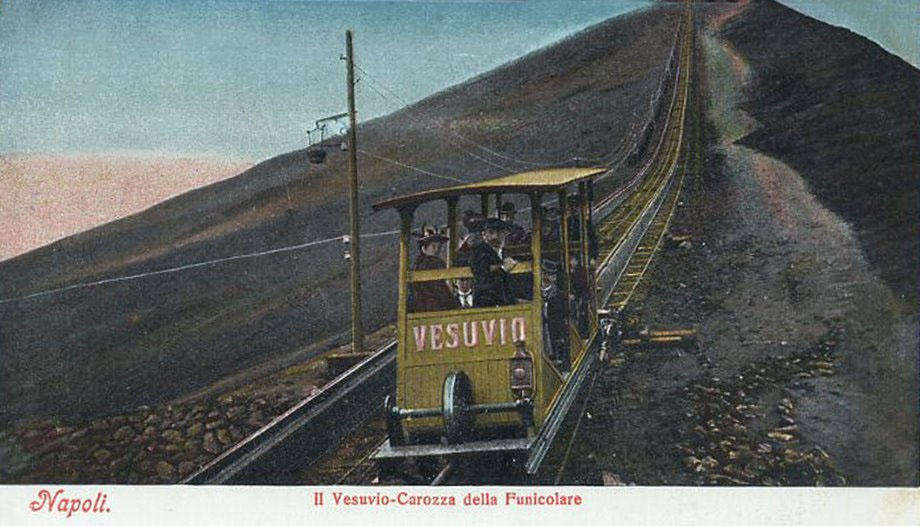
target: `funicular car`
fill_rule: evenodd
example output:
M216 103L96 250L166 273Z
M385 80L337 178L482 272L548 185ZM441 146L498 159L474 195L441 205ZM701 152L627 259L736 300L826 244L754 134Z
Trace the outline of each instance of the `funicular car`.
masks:
M400 215L397 327L397 392L386 400L388 440L374 455L380 465L408 458L424 459L497 452L527 474L536 472L600 347L603 334L599 326L594 279L596 251L591 214L592 179L605 170L598 168L562 168L526 172L476 183L424 191L375 203L374 210L395 209ZM512 210L530 215L512 228ZM460 208L464 208L465 237L461 240ZM438 252L441 245L446 248L443 261ZM471 286L473 301L465 297Z

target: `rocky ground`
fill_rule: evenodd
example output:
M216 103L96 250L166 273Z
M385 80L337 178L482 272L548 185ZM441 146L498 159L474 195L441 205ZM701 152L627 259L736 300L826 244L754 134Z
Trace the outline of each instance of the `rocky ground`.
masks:
M764 77L739 53L723 29L734 22L733 35L741 34L753 4L706 7L697 44L702 139L696 146L702 156L692 169L670 232L693 237L688 243L665 250L653 269L644 296L629 308L631 317L652 329L698 328L698 348L621 351L613 356L596 381L572 455L569 483L784 485L918 485L918 322L916 306L900 292L917 286L909 261L888 261L882 273L864 247L853 226L826 208L827 189L810 185L807 177L773 156L738 142L762 124L742 108L762 87L756 81ZM756 17L774 16L778 24L787 13L766 11ZM892 284L885 277L906 275L908 282Z
M44 418L21 421L0 436L0 452L5 461L0 467L0 481L11 483L80 483L151 484L174 483L192 473L302 400L313 395L330 379L325 359L321 356L233 389L216 387L168 404L141 408L130 413L85 419ZM393 327L389 326L367 337L368 348L376 348L394 335ZM346 346L329 351L333 353L347 350Z

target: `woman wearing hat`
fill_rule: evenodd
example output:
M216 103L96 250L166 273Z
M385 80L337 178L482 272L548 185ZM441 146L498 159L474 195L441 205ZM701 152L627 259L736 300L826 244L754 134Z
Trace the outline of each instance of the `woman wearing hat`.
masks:
M412 283L412 304L411 311L416 312L423 312L455 309L460 307L458 300L451 292L444 280L432 280L434 281L416 282ZM424 225L422 231L421 237L418 242L419 251L412 270L428 270L445 269L446 265L439 255L443 244L449 239L432 226Z

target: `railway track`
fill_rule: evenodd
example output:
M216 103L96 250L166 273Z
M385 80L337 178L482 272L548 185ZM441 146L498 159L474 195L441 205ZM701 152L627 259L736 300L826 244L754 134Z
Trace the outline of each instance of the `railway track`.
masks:
M370 457L386 438L382 406L383 398L395 389L395 339L380 348L368 359L356 365L314 395L300 403L180 482L188 484L261 484L360 485L380 483ZM610 198L595 208L599 221L600 260L597 283L603 304L614 308L623 307L632 296L659 245L672 215L682 182L674 182L682 150L692 55L692 25L685 20L673 98L654 161L645 177L611 210ZM416 465L384 482L401 484L425 482L451 484L472 480L491 483L510 482L475 468L456 462L444 465Z
M681 157L681 161L673 167L677 173L676 181L670 182L661 189L663 193L660 207L641 238L620 277L614 285L606 301L606 309L625 309L629 303L637 300L640 294L640 284L647 282L643 280L656 254L663 245L672 219L677 208L685 179L688 171L700 172L702 163L702 141L700 101L698 96L691 96L690 79L693 73L688 67L686 90L683 103L686 107L692 104L691 131L685 133L683 121L681 127L681 136L689 136L689 143L682 148L678 147L676 153ZM557 485L567 482L565 476L572 447L575 442L588 405L591 399L594 384L600 371L595 371L591 384L584 394L581 410L571 425L565 451L555 465L548 466L550 471L554 476L551 483ZM689 55L686 64L692 64L692 35L687 35L688 42L686 51ZM685 122L688 111L682 111L681 119ZM545 482L550 483L548 479L544 477Z

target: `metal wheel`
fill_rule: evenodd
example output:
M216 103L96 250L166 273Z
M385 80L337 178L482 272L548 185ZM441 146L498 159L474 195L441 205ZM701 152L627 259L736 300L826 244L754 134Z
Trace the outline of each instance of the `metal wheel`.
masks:
M448 374L444 381L442 399L442 407L444 423L444 434L448 444L455 444L462 443L470 434L472 430L473 416L468 408L473 404L471 383L467 375L462 372L456 371Z
M391 394L386 397L385 402L386 424L388 437L392 446L399 446L405 444L405 438L402 431L401 423L399 417L395 412L396 406L396 401L395 396Z

